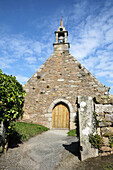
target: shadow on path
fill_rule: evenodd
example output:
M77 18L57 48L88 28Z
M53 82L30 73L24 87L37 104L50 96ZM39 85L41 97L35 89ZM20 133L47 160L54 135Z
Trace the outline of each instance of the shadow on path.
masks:
M19 147L19 144L22 144L21 137L19 133L15 131L14 131L12 135L9 136L9 141L8 148L12 148Z
M74 155L78 157L79 161L80 159L80 152L79 147L80 149L79 145L80 147L79 141L75 142L71 142L73 143L67 145L63 144L63 147L68 151Z

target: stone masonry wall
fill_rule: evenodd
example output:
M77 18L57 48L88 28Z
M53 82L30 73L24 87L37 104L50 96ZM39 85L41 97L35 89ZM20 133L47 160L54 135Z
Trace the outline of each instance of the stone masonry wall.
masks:
M95 97L93 96L104 95L107 91L107 94L109 90L108 88L103 86L91 73L84 67L72 56L67 52L63 52L61 53L53 53L48 59L36 72L28 81L25 85L24 88L27 94L25 97L24 112L25 110L23 120L41 124L46 126L50 128L52 128L51 121L52 123L52 113L48 112L49 106L57 100L60 101L66 100L70 110L70 104L71 106L71 110L74 110L70 114L70 129L74 129L74 123L77 109L76 100L77 96L81 95L84 96L90 96Z
M113 153L113 147L111 146L110 145L110 141L111 139L113 144L113 95L109 95L111 96L99 96L95 98L95 103L96 101L95 107L95 111L97 115L97 119L99 122L99 126L97 130L99 134L100 135L102 136L103 144L103 145L101 149L101 155L105 155Z

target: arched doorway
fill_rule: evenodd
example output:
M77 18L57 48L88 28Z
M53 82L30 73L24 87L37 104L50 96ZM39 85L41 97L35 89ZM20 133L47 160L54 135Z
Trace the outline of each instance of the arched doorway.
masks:
M69 128L69 108L66 106L67 105L61 102L57 104L56 104L53 109L52 114L52 128L60 128L65 129Z

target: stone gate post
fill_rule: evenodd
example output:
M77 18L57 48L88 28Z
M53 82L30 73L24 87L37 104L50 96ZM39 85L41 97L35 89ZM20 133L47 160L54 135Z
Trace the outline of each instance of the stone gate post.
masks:
M79 127L79 133L80 143L80 147L81 151L80 149L81 159L82 161L89 158L98 156L98 150L94 148L92 148L90 143L89 140L89 134L94 133L95 129L94 128L94 122L93 118L94 106L92 97L87 97L79 96L78 99L78 104L79 106L78 111Z

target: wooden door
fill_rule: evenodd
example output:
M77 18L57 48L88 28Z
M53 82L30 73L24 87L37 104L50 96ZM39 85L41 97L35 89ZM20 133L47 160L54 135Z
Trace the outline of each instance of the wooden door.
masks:
M52 127L55 128L69 128L69 112L68 108L64 105L63 104L59 104L53 109L52 116Z

